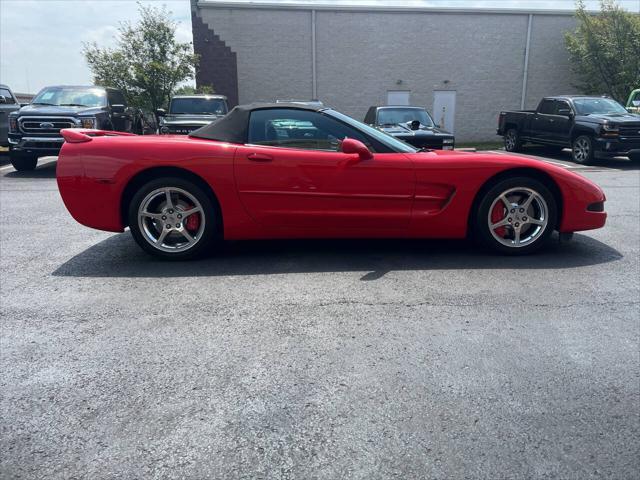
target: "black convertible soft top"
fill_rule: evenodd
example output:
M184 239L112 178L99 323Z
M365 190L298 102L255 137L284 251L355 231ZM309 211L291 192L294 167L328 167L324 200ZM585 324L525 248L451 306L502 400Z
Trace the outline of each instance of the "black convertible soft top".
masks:
M192 137L241 144L246 143L247 137L249 118L252 111L266 109L291 109L311 111L321 111L327 108L323 106L302 104L298 103L254 103L250 104L236 106L225 116L203 127L192 132L189 136Z

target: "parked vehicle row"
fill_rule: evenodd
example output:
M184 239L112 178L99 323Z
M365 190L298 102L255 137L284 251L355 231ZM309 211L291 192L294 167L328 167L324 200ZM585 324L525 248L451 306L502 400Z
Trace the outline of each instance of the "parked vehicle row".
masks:
M20 105L8 87L1 85L0 90L0 145L10 147L10 159L16 170L28 170L36 168L38 156L57 155L64 140L60 133L60 129L71 128L97 129L138 134L150 133L186 135L228 114L227 98L222 95L179 95L172 98L167 111L160 109L152 114L146 114L139 109L128 106L124 94L118 89L93 86L55 86L43 88L29 105ZM505 150L516 153L527 143L543 145L556 149L571 148L573 161L587 165L597 158L627 156L633 160L640 159L640 89L636 89L629 96L626 108L610 98L587 96L566 96L544 97L536 110L506 111L500 113L497 133L504 137ZM423 107L387 105L370 107L363 121L417 148L450 150L455 148L455 136L439 127ZM321 101L290 100L290 103L323 108ZM155 125L156 115L160 125ZM277 99L276 103L287 103Z
M527 254L542 247L555 229L568 237L575 231L601 228L606 220L604 192L589 180L560 166L519 156L419 149L382 131L329 108L299 104L274 103L238 106L224 117L185 136L141 136L87 129L63 129L65 141L58 160L57 177L59 189L67 209L78 222L96 229L119 232L128 227L142 250L166 259L183 259L214 251L221 239L317 238L461 238L472 235L486 245L505 254Z
M540 102L536 110L508 111L500 112L497 133L504 137L505 149L510 152L520 151L526 142L561 149L568 147L572 149L572 158L576 163L588 164L598 157L604 159L620 156L627 156L633 160L640 160L640 116L629 112L615 100L605 97L583 96L567 96L545 97Z

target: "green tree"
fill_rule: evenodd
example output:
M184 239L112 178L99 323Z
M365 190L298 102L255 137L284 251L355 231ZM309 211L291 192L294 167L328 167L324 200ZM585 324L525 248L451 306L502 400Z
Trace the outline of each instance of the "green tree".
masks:
M163 5L160 9L138 3L141 20L135 25L128 22L122 23L118 30L117 45L113 48L101 48L95 43L85 44L83 53L92 72L95 84L118 88L122 90L131 104L154 111L167 105L172 94L180 83L193 78L197 62L197 58L190 43L180 43L175 39L176 23L170 17L171 13Z
M607 94L623 103L632 89L640 87L640 15L627 12L619 6L615 0L600 0L601 11L597 15L587 12L583 0L578 0L576 7L576 14L578 25L575 31L566 34L565 38L573 69L580 80L578 87L586 94Z

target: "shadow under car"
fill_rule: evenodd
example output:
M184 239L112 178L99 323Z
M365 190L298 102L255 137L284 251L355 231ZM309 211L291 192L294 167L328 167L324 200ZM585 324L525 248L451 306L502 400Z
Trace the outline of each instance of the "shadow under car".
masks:
M527 256L503 256L489 253L468 241L414 240L285 240L224 242L217 254L197 260L177 262L154 259L141 251L129 234L125 232L110 237L71 258L52 273L56 276L85 277L174 277L281 274L286 273L346 272L367 272L360 280L376 280L391 271L470 269L565 269L607 263L622 258L622 254L605 244L585 235L576 234L572 242L560 243L556 233L548 246L539 253Z

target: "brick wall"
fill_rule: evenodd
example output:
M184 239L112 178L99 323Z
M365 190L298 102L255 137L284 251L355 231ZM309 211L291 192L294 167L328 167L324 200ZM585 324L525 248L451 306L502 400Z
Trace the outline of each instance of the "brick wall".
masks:
M385 104L387 90L411 90L411 104L433 108L433 90L456 90L455 132L459 141L496 140L497 115L501 109L520 109L528 14L368 11L316 10L317 90L319 100L362 121L369 105ZM197 10L207 27L237 55L239 102L244 103L255 101L272 101L279 98L312 98L312 62L311 11L302 9L278 9L203 7ZM574 27L574 18L565 14L549 15L538 14L533 17L526 107L535 106L541 96L575 92L563 39L564 31ZM208 56L196 47L196 52ZM194 27L194 38L199 34Z

